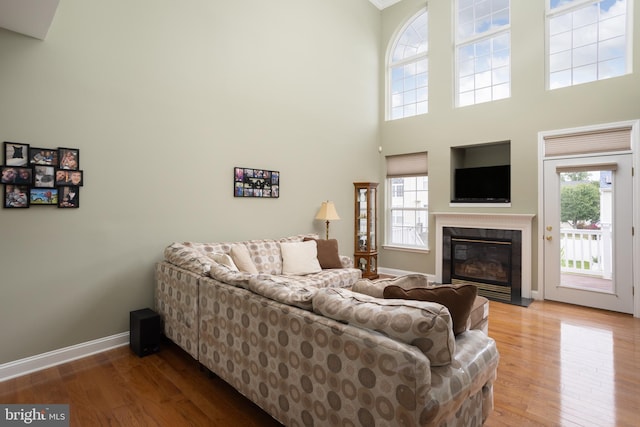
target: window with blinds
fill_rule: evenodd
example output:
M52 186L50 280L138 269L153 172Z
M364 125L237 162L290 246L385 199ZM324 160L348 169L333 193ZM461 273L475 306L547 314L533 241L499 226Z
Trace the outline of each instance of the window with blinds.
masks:
M605 129L593 131L547 136L544 137L544 158L553 157L580 155L608 152L626 151L631 150L631 126L627 126L619 128Z
M386 156L386 164L385 233L385 246L389 246L410 249L428 249L428 156L427 152L421 152L400 155Z

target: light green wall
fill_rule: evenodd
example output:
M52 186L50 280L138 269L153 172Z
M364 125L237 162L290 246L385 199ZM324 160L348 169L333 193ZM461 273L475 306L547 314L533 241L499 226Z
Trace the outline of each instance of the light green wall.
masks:
M368 0L284 0L268 3L255 0L190 0L186 3L166 0L62 0L45 42L0 30L0 139L47 147L79 147L85 178L78 211L36 206L26 210L0 209L1 284L0 309L0 364L128 330L128 311L152 305L153 266L168 243L178 240L212 241L275 237L309 231L324 233L323 224L312 220L322 200L333 199L343 220L331 223L331 235L339 239L341 252L348 254L353 250L353 181L380 180L386 155L428 150L431 211L470 211L462 208L450 208L450 147L511 140L512 198L511 209L473 209L484 212L537 213L537 133L541 131L640 118L640 78L639 74L553 91L544 90L544 1L512 1L512 98L454 110L451 0L430 1L430 111L427 115L385 123L383 110L384 62L387 46L398 26L425 4L424 0L404 0L380 13ZM235 165L282 171L282 194L278 200L232 198L232 170ZM381 250L379 266L435 274L434 255ZM634 70L640 69L640 43L634 43ZM635 41L640 33L640 8L635 8ZM537 286L535 255L533 289ZM534 234L533 253L537 255L537 238Z
M0 29L0 141L17 141L39 147L78 147L85 178L78 211L41 207L0 210L1 281L0 292L0 364L129 330L128 311L153 305L153 264L161 258L163 248L173 241L216 241L277 237L304 232L324 232L323 224L313 219L322 200L333 199L343 220L331 223L332 237L339 238L341 253L353 252L353 181L377 180L379 169L379 48L382 14L367 0L281 0L273 3L255 0L109 0L62 0L45 42ZM233 198L233 166L262 168L281 171L281 197L275 200Z
M509 99L456 109L453 105L453 69L452 8L453 2L448 0L428 1L429 13L429 114L406 119L384 122L384 113L381 109L381 141L384 155L414 152L427 150L429 158L430 212L477 212L538 214L537 135L539 131L568 128L640 118L640 74L636 72L622 77L551 91L545 90L544 36L545 32L544 1L511 0L512 70L512 95ZM450 147L511 140L512 190L512 208L449 208L450 186ZM425 1L405 0L383 11L383 30L381 48L381 74L384 75L384 56L394 33L401 24L425 5ZM426 255L389 250L381 250L379 265L412 271L435 274L435 250ZM636 7L634 13L633 70L640 70L640 8ZM532 253L534 254L532 288L537 290L537 233L534 232ZM430 217L430 232L429 245L433 249L435 241L434 218ZM381 158L381 170L385 162ZM537 229L537 217L533 225Z

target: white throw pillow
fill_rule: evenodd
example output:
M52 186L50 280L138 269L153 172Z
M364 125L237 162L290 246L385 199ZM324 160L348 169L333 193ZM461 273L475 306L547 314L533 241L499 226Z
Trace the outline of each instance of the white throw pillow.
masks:
M308 241L304 242L284 242L280 243L283 262L283 274L296 275L302 275L320 272L322 269L317 258L317 245L315 241Z
M256 267L251 258L248 248L243 244L236 244L231 247L230 254L233 261L239 270L240 271L248 273L257 275L258 271Z
M239 271L239 270L233 260L228 254L222 253L214 253L209 256L214 260L214 261L229 268L231 271L235 271L235 272Z

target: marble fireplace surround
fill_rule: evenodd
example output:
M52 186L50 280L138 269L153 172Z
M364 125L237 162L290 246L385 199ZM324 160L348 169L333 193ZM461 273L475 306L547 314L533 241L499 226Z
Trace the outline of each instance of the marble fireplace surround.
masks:
M436 271L436 281L441 283L443 274L443 228L448 227L479 228L486 229L519 230L522 237L521 294L522 298L531 298L532 256L532 221L535 215L531 214L501 214L467 213L437 212L432 214L434 215L436 222L435 230L436 234L435 249L436 255L435 263Z

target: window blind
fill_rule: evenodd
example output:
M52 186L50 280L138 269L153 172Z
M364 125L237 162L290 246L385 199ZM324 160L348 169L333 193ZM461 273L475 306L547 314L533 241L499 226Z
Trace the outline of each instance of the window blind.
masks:
M428 157L427 152L420 152L407 154L386 156L386 160L387 178L421 176L428 175Z
M559 173L589 172L594 171L617 171L618 167L618 163L600 163L596 164L587 165L567 166L560 166L556 167L556 172Z
M631 127L625 127L621 128L607 129L594 131L560 135L544 136L544 156L548 157L563 156L568 155L597 153L615 151L625 151L631 149Z

